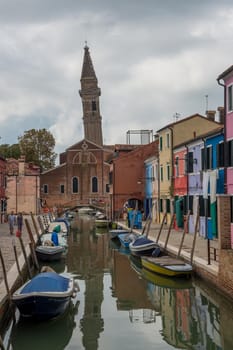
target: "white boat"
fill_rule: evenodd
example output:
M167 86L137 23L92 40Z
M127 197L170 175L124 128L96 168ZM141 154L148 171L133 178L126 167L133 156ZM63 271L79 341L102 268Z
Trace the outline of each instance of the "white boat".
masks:
M56 261L61 259L65 251L65 247L63 246L56 246L38 245L35 250L36 252L37 258L42 261Z
M68 306L71 298L76 294L79 289L78 285L74 283L73 278L68 278L60 275L54 272L44 272L37 275L27 282L12 295L12 300L19 310L22 317L31 318L38 320L47 320L56 317L64 312Z
M139 255L151 255L153 251L157 248L161 249L160 248L159 245L154 241L149 239L146 237L142 235L142 236L138 238L129 244L129 247L132 254Z
M64 233L68 234L68 229L66 223L62 221L60 223L60 221L58 222L54 221L50 223L48 227L47 232L51 233L55 231L55 232L60 233Z
M181 259L175 258L168 256L155 257L149 256L143 256L141 257L142 265L143 267L153 272L167 276L174 277L179 276L190 275L193 271L193 269L191 265L185 262Z
M125 229L111 229L113 230L109 230L109 234L111 239L115 239L117 238L118 240L118 235L121 234L125 233L129 233L129 230Z

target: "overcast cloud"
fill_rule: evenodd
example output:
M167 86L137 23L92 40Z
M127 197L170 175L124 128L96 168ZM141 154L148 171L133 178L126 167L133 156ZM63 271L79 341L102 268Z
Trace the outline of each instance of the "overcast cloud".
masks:
M102 94L100 98L104 138L105 144L125 143L127 130L149 129L154 132L174 120L175 113L180 113L180 119L196 113L204 115L207 107L211 110L223 105L223 88L218 85L215 78L233 63L233 2L225 0L147 0L143 1L139 0L98 0L0 0L0 131L1 143L16 143L25 130L44 128L50 129L56 140L55 152L59 153L83 138L82 104L79 94L81 72L85 41L87 41Z

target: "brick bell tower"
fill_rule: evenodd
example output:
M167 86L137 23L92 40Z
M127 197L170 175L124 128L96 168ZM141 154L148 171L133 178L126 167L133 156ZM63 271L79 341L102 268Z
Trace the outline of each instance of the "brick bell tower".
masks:
M84 136L88 140L100 146L104 145L103 144L102 129L102 118L100 114L99 97L101 95L101 91L98 86L98 82L90 55L89 51L89 47L85 44L84 51L84 56L81 77L81 90L78 90L82 100L83 110Z

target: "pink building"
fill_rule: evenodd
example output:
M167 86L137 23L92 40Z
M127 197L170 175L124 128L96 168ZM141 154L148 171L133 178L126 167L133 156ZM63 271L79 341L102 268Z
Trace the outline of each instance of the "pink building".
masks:
M224 87L224 103L225 117L224 122L225 136L224 145L225 153L224 151L225 157L224 162L226 171L225 172L225 193L230 196L230 211L231 209L230 217L231 225L230 223L231 231L231 246L233 249L233 65L232 65L217 77L218 84Z
M12 158L7 160L7 173L6 190L7 206L6 210L8 215L12 210L16 213L21 212L28 214L31 212L34 214L38 214L40 210L40 168L30 163L26 163L24 157L22 157L18 160Z

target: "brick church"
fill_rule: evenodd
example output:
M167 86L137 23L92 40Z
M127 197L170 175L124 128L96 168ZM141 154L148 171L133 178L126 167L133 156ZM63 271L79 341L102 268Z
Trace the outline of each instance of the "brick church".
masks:
M59 157L59 165L41 174L41 192L40 194L43 206L51 208L55 206L58 207L82 205L86 205L93 202L101 202L109 205L109 164L108 160L112 157L114 150L114 146L107 146L103 145L102 127L102 118L100 112L100 107L99 100L101 93L87 44L84 48L84 55L81 76L81 88L79 92L82 101L83 111L84 139L67 148Z

